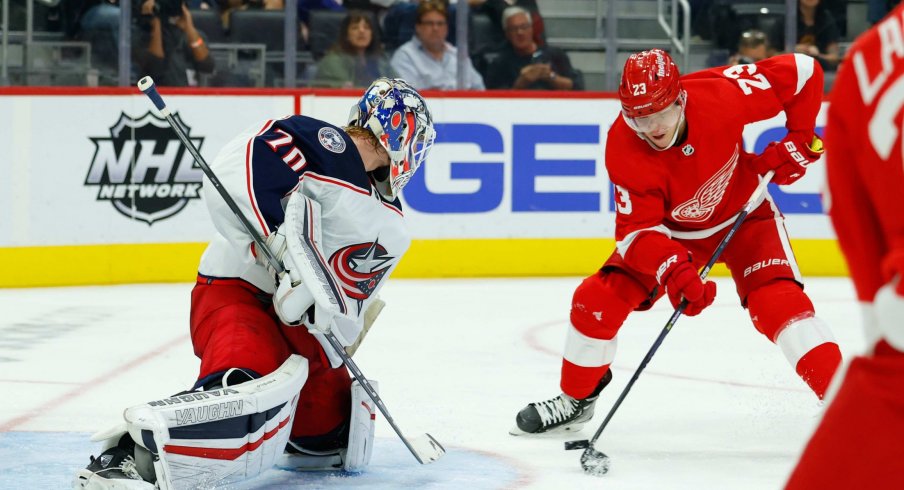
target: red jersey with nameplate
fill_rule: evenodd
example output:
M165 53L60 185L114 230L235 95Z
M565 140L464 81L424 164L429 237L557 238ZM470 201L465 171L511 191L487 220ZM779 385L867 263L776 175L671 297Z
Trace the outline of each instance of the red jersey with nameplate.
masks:
M904 206L900 203L904 192L904 156L902 152L902 126L904 102L904 11L900 7L853 45L837 76L832 91L827 124L826 151L830 214L860 300L871 302L877 290L891 279L891 269L904 274ZM882 261L886 262L883 274Z
M904 5L900 5L855 42L849 50L833 85L826 129L826 154L829 191L826 200L839 243L847 261L858 297L864 304L873 303L877 290L890 280L892 274L904 272L904 212L901 201L904 190L904 158L902 154L904 110ZM904 354L883 340L863 355L852 360L838 391L805 449L785 488L791 490L838 488L904 488L904 467L900 455L904 423ZM904 329L899 318L888 323ZM885 310L884 315L893 315L895 310Z
M687 123L686 136L664 151L655 149L628 126L620 115L608 133L605 160L610 179L615 186L616 220L616 237L619 253L624 257L634 238L642 231L656 231L680 238L704 237L727 225L749 198L759 181L757 174L744 163L751 156L744 152L742 136L745 125L774 117L782 111L786 113L788 130L812 132L822 99L822 76L812 58L797 53L773 57L754 64L715 68L683 76L680 81L687 94L685 116Z

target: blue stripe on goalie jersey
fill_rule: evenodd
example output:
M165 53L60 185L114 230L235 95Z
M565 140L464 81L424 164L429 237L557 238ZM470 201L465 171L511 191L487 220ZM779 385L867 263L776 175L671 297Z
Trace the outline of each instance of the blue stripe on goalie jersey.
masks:
M255 138L253 145L253 155L252 170L254 196L259 210L271 232L284 221L284 212L281 201L298 183L301 176L308 171L343 181L370 193L371 187L362 159L349 135L339 128L326 122L305 116L296 115L275 122L268 131ZM286 136L276 130L279 129L292 136L292 144L299 149L305 158L306 164L296 173L282 158L291 151L292 145L279 146L275 151L266 143ZM342 153L336 153L326 149L319 141L318 131L326 126L337 130L347 145Z

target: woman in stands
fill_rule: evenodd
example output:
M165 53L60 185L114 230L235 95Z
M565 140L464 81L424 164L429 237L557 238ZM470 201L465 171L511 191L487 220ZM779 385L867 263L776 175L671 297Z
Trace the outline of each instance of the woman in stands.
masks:
M312 82L312 86L345 88L356 87L366 87L375 79L381 77L394 77L395 75L383 50L378 31L372 17L361 11L349 11L340 27L338 40L317 65L316 73Z

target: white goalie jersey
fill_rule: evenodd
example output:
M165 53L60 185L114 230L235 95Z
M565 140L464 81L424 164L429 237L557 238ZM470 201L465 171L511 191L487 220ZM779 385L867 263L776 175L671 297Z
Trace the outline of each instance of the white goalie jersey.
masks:
M309 222L311 237L316 237L313 266L342 302L344 320L336 319L337 337L346 345L355 341L363 325L363 314L411 243L399 200L389 201L376 190L372 177L365 172L363 162L349 135L339 128L319 120L304 116L292 116L282 119L266 121L240 135L224 147L211 166L221 183L237 203L245 217L265 240L284 222L286 203L294 191L319 205L319 220L316 216ZM251 236L208 180L202 190L218 234L203 253L198 274L203 278L239 278L272 295L276 286L273 276L257 257L258 253Z

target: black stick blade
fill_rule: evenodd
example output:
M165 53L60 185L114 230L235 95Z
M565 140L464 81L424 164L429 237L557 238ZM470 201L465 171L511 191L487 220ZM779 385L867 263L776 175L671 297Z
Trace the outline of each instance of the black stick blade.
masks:
M589 440L577 440L575 441L568 441L564 443L565 450L570 450L585 449L590 448Z

